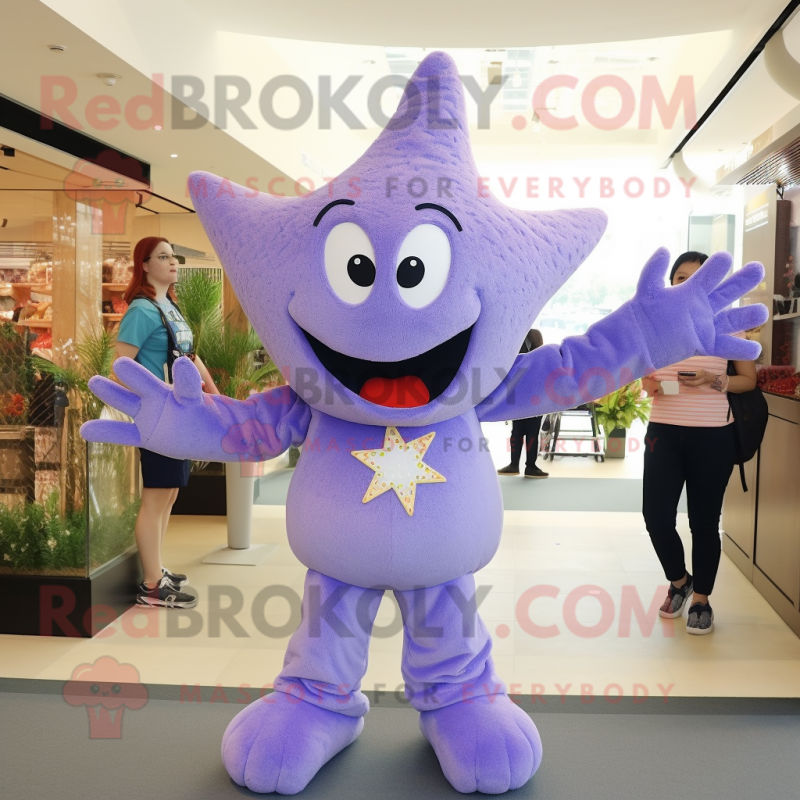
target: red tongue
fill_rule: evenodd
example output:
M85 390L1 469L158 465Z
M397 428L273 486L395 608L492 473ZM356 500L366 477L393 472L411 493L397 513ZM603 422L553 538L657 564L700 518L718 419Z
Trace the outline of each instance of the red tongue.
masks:
M400 378L392 379L376 377L370 379L364 384L359 393L362 398L377 405L398 408L410 408L425 405L429 402L430 398L427 388L422 380L414 376L405 376Z

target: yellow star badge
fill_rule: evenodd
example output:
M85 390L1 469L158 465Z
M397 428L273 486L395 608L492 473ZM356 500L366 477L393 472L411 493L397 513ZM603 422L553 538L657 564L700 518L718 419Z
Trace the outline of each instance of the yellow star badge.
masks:
M409 516L413 515L416 489L417 485L423 483L439 483L446 482L446 478L423 462L423 457L436 433L432 432L406 443L395 427L386 427L383 449L352 451L352 455L375 472L372 480L361 502L367 503L390 489L394 491Z

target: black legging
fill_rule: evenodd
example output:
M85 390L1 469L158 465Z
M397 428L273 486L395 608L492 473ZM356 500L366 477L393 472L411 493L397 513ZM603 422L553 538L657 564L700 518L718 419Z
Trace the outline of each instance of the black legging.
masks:
M735 449L732 425L721 427L692 427L650 422L646 433L643 490L643 514L649 535L668 580L677 581L684 577L686 570L683 545L676 529L677 508L684 482L686 486L689 523L692 536L692 569L694 580L694 590L700 594L711 594L719 565L721 548L719 530L719 523L724 495L734 465Z
M535 465L539 447L538 440L541 423L541 416L536 417L514 420L510 439L511 457L511 464L517 466L519 465L523 447L523 438L526 439L525 447L526 451L526 465L529 469Z

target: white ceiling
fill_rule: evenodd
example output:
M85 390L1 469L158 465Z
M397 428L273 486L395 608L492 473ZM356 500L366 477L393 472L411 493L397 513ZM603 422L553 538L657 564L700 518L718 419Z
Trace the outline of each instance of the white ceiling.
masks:
M622 41L708 32L734 27L758 5L770 7L768 0L674 0L668 3L637 0L573 0L561 3L538 0L507 0L498 4L476 0L406 0L397 6L372 0L298 0L290 3L257 0L191 0L192 11L217 30L280 38L366 45L398 45L434 48L494 48Z
M684 157L689 166L711 174L711 170L729 160L778 121L798 106L798 101L775 84L770 77L761 54L753 65L737 84L735 90L727 97L701 129L692 138L685 149ZM787 50L796 60L800 61L800 15L796 15L786 26L783 32Z
M15 8L17 15L13 22L7 17L0 29L0 93L37 110L41 110L42 79L47 76L65 77L73 81L77 91L77 98L72 107L87 134L151 164L153 191L187 206L186 178L192 169L206 169L229 175L232 180L244 182L248 176L257 175L265 185L272 177L284 175L269 162L231 136L208 125L201 130L189 131L169 130L169 121L162 131L133 129L124 122L111 130L102 131L86 124L84 110L89 100L100 95L112 95L124 107L132 97L152 94L152 83L149 77L134 69L115 52L98 42L38 0L17 0ZM74 158L4 130L0 119L0 141L66 167L75 166ZM106 87L95 75L100 72L115 73L125 76L114 87ZM48 44L64 44L68 49L63 53L51 53ZM177 153L180 158L172 159L170 153Z
M335 88L350 74L365 76L347 102L368 127L354 132L335 120L330 130L321 129L315 116L298 131L277 131L264 125L255 99L245 107L258 124L254 131L232 125L222 132L208 123L198 130L173 130L168 117L163 130L134 130L124 123L111 130L87 132L152 164L155 191L186 204L185 179L192 169L209 169L240 183L254 177L263 191L272 177L310 175L319 179L314 168L332 176L353 161L380 131L365 112L366 87L383 74L407 74L428 48L447 49L457 61L461 74L472 75L485 87L489 61L503 61L503 71L523 85L522 100L495 103L489 130L472 130L477 162L532 163L639 156L659 165L685 135L686 128L638 130L638 114L621 130L601 131L583 121L574 131L515 130L510 123L517 114L530 119L532 86L551 73L571 74L579 78L578 92L552 96L560 114L574 110L581 87L593 76L610 73L624 77L639 94L642 75L655 75L668 95L680 75L692 76L700 115L784 8L787 0L674 0L669 4L631 0L574 0L568 4L507 0L500 7L472 0L407 0L397 8L362 0L297 0L287 3L256 0L16 0L15 19L0 30L0 92L39 109L41 76L66 75L77 85L76 117L94 95L108 94L125 104L132 96L152 93L151 75L164 73L168 89L174 75L194 75L211 88L217 75L241 75L249 81L255 97L268 78L278 74L298 75L314 88L322 75L329 75ZM771 83L762 65L757 64L687 149L687 161L711 170L797 103ZM598 111L613 115L618 101L610 91L598 96ZM97 72L113 72L123 76L114 87L104 87L96 77ZM69 50L58 56L47 51L50 43L66 44ZM800 52L792 26L786 41Z

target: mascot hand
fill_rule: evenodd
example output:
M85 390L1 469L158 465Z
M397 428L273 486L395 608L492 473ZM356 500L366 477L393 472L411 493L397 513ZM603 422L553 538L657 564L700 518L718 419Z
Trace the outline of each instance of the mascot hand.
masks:
M694 355L710 355L733 360L755 360L760 352L760 344L731 335L761 325L768 319L768 310L761 303L737 308L727 308L736 300L759 284L764 278L764 267L756 261L748 264L724 281L733 260L728 252L719 252L708 258L698 271L682 284L666 287L663 280L669 268L669 252L661 247L648 261L639 280L635 297L630 302L652 363L656 369L676 363Z
M184 454L189 450L204 449L198 439L215 428L219 414L209 396L203 394L200 374L190 359L183 357L176 360L173 366L174 387L169 386L132 359L123 357L114 362L114 372L127 389L104 377L96 376L89 381L89 388L103 401L133 418L133 423L109 420L96 420L85 423L81 428L81 434L86 441L104 442L150 448L152 442L158 452L178 458L192 457Z

